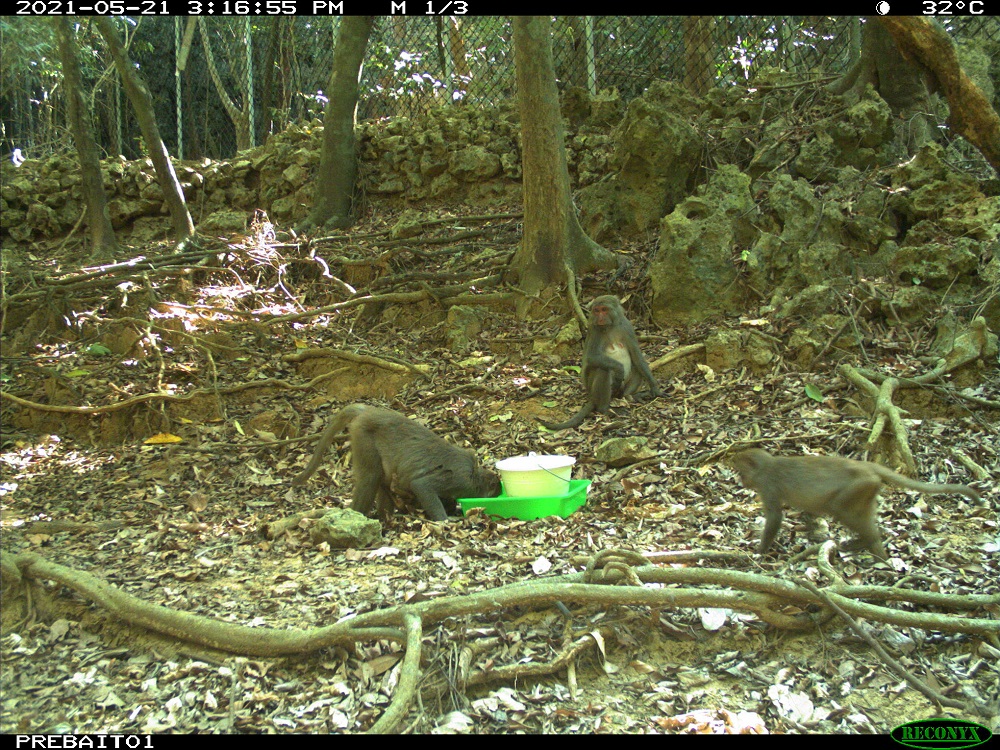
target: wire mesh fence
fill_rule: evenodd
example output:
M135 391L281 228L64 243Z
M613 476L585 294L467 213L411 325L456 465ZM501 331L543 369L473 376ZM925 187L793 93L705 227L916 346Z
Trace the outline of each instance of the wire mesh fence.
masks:
M227 157L294 123L318 118L324 108L339 18L309 17L253 18L201 17L196 31L184 18L146 18L136 26L122 25L130 37L131 52L152 91L161 131L172 153L189 157ZM697 95L719 86L749 85L763 69L778 68L814 78L844 74L860 49L861 19L852 17L786 16L681 17L677 16L576 16L553 19L553 59L560 88L578 87L592 93L615 89L627 103L657 80L677 81ZM395 17L378 18L371 36L361 82L359 119L412 117L437 106L492 106L512 101L516 93L511 21L508 17ZM9 19L0 24L5 65L0 77L0 114L4 154L18 148L33 158L57 151L68 143L59 104L58 67L31 64L31 56L45 54L44 31L35 19ZM91 95L102 147L109 153L138 158L143 151L138 130L99 39L84 23L77 38L85 51L85 86ZM1000 17L951 18L945 25L956 41L982 43L994 60L1000 59ZM183 73L175 75L177 61L184 61ZM995 61L992 79L1000 77Z

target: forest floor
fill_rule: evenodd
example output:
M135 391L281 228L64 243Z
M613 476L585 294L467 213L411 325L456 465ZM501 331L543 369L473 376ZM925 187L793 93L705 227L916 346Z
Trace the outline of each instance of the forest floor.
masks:
M208 358L199 346L139 326L133 351L115 356L94 345L111 322L138 314L115 285L86 289L86 326L39 335L37 346L2 362L4 389L37 403L101 406L149 393L219 386L220 396L180 405L155 401L138 405L110 433L100 418L47 414L73 428L68 435L51 421L30 422L28 409L3 402L0 502L2 548L84 571L145 601L227 622L282 629L307 629L387 606L464 594L580 570L591 555L614 548L645 554L690 552L675 568L703 568L825 583L815 553L796 557L808 544L799 515L791 512L770 555L754 554L762 525L760 505L721 460L728 448L752 443L790 456L810 452L861 457L869 426L857 394L836 377L832 361L803 373L779 358L764 371L712 371L703 365L655 371L666 395L653 401L625 403L569 432L547 433L533 417L562 418L582 404L575 353L561 360L534 352L535 341L551 339L567 319L554 300L550 315L519 322L509 304L492 306L469 352L448 350L441 308L431 302L390 304L373 325L362 324L361 307L267 326L253 318L299 312L345 299L318 267L261 237L231 241L232 254L191 275L155 277L154 323L197 335L224 330L223 355ZM939 710L838 617L805 631L782 630L737 607L646 607L581 603L535 609L495 609L424 626L424 688L399 730L474 733L885 732L902 723L937 716ZM366 729L386 710L398 681L401 645L381 640L282 658L243 657L188 644L123 623L64 587L50 586L29 605L5 601L0 646L0 733L59 732L352 732ZM303 489L288 484L311 455L312 442L268 443L319 432L336 407L363 399L419 417L438 433L492 461L533 451L577 456L574 476L593 480L585 507L568 517L523 521L474 515L436 525L411 508L388 521L378 548L337 550L310 541L307 520L272 540L261 529L290 514L348 503L353 486L343 442L335 443L324 466ZM980 481L986 508L960 498L885 491L880 514L890 559L836 552L833 565L843 582L959 595L1000 594L997 510L1000 490ZM996 703L1000 690L999 643L871 620L860 624L909 674L954 699ZM393 251L358 290L381 294L416 290L468 272L494 273L514 248L516 222L498 218L486 238L417 253ZM996 423L960 402L951 402L945 418L907 420L909 440L925 481L970 482L958 454L997 474ZM641 277L645 247L620 247L633 266L612 284L586 278L581 301L612 291L624 299L649 361L706 337L709 325L655 332L643 316ZM274 383L223 393L226 387L275 379L300 386L319 374L286 355L322 346L426 367L430 377L406 379L371 365L324 359L344 372L305 391ZM933 330L873 328L866 335L866 364L903 374L930 343ZM605 439L644 436L651 457L631 467L610 467L592 457ZM389 224L371 219L336 251L371 258ZM486 678L463 690L454 677L462 660ZM150 423L182 441L164 443L133 436ZM994 367L980 393L1000 399L1000 377ZM945 709L946 715L998 726L972 710ZM997 608L953 617L998 618ZM805 396L809 384L821 389L822 401ZM831 537L843 540L846 530L830 522ZM579 643L573 658L546 669Z

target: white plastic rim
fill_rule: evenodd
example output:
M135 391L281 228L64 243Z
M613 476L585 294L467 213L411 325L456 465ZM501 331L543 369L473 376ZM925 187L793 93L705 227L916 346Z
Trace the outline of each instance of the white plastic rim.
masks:
M540 455L531 454L501 460L496 463L507 497L548 497L564 495L568 490L572 472L572 467L576 461L575 457L562 455Z
M544 455L530 454L525 456L518 456L497 461L496 466L499 471L524 472L543 470L554 470L573 466L576 461L575 457L563 455Z

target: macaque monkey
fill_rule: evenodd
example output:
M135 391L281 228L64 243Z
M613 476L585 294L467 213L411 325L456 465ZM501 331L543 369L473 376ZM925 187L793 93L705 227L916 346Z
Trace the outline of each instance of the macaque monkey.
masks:
M627 397L635 393L640 387L642 379L646 381L653 396L658 396L662 393L640 349L634 329L626 317L622 305L615 296L607 295L595 298L591 304L587 335L585 340L581 374L587 397L585 405L568 421L556 424L538 420L542 425L551 430L559 430L578 427L590 413L607 411L612 397Z
M859 535L855 547L868 549L884 560L886 556L877 522L877 495L883 483L929 494L959 493L975 501L980 502L979 492L965 485L926 483L905 477L875 463L829 456L776 457L761 449L749 449L736 454L728 460L746 487L755 490L764 506L765 526L758 550L762 554L771 547L782 520L782 506L832 517Z
M481 466L474 454L450 444L424 426L395 411L356 403L346 407L334 416L324 431L309 465L292 481L293 485L303 485L323 461L327 450L336 435L347 427L351 446L354 486L351 508L370 517L377 513L386 517L392 510L391 489L413 496L430 519L436 521L446 520L448 511L457 512L456 499L466 497L494 497L500 494L501 486L497 475Z

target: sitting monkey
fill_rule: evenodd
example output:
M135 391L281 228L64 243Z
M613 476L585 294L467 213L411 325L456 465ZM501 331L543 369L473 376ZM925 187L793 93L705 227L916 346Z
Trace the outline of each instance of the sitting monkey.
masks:
M594 298L590 306L590 314L582 361L581 377L588 400L574 416L564 422L555 424L538 419L549 430L560 430L578 427L591 412L606 412L613 397L628 397L636 393L645 380L653 397L663 394L640 349L635 330L626 317L620 301L613 294Z

